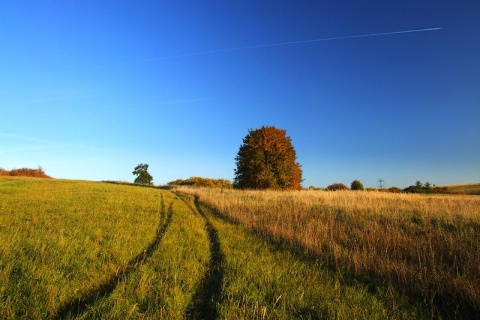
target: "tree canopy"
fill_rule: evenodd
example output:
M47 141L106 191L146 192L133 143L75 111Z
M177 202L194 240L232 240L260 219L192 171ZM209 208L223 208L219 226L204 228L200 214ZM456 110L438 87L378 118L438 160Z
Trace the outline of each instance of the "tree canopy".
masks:
M352 181L351 186L351 190L364 190L364 187L361 181L357 180L353 180L355 181Z
M137 176L134 181L134 183L151 185L153 178L148 172L148 169L149 165L147 164L140 164L138 165L137 165L132 173L132 174Z
M291 137L286 136L286 131L274 127L264 126L259 129L250 129L241 146L235 159L236 163L234 182L234 187L239 188L262 189L274 189L297 190L301 188L302 175L301 166L296 160L296 153L291 141Z

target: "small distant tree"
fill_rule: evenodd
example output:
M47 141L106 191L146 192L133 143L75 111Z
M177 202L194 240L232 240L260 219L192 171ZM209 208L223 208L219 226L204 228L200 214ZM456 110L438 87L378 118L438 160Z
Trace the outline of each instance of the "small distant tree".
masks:
M351 190L364 190L364 187L362 183L358 180L354 180L353 182L352 180L351 186Z
M416 189L421 190L423 187L423 185L421 181L419 180L417 180L415 184L415 188L418 188Z
M148 173L148 169L149 165L147 164L140 164L138 165L137 165L132 173L132 174L137 176L134 181L134 183L149 185L153 182L153 177Z

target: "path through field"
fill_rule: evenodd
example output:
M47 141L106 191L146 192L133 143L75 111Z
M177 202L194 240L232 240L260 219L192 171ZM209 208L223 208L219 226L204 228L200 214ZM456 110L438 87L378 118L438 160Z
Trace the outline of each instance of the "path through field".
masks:
M183 200L189 206L193 213L198 212L202 216L205 221L205 227L208 235L210 251L210 261L205 273L205 275L199 288L197 289L187 312L187 317L194 319L216 319L218 315L217 306L219 302L222 286L224 269L223 271L224 258L217 233L208 219L200 209L199 206L198 198L195 198L195 207L191 207L191 202L179 195Z

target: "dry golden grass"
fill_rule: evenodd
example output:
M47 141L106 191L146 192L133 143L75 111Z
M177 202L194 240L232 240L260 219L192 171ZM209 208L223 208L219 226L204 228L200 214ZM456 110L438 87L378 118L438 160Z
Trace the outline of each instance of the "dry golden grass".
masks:
M369 283L372 289L383 289L407 292L412 299L426 304L436 312L449 316L472 317L480 311L480 196L397 194L378 192L363 192L343 191L335 192L313 191L290 192L199 189L181 188L183 192L197 195L201 201L214 207L225 216L251 228L275 241L283 243L323 261L330 268L338 271L353 280Z
M480 183L476 184L460 185L452 185L442 188L445 188L448 193L459 194L461 194L480 195Z

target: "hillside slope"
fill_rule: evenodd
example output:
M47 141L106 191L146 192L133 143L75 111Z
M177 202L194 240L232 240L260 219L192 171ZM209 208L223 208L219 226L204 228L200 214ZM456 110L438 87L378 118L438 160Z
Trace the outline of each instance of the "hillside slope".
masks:
M480 183L475 184L457 185L453 185L441 187L446 193L455 194L477 195L480 195Z

